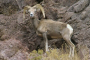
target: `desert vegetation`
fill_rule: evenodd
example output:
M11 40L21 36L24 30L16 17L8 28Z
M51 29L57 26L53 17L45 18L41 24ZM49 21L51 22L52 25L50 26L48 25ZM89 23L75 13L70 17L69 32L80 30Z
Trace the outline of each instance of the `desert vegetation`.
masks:
M68 54L69 50L67 45L66 44L64 49L63 50L63 45L62 48L58 49L54 48L56 49L50 49L50 51L45 53L44 54L43 50L39 49L38 51L34 50L30 53L29 58L29 60L80 60L80 58L75 51L75 55L72 59L72 57L69 57L69 52ZM84 60L89 60L87 58ZM67 50L64 50L65 48Z

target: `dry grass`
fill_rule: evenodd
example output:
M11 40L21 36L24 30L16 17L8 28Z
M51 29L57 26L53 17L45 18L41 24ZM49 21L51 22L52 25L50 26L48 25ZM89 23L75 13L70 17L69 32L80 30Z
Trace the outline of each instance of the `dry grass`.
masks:
M75 53L74 57L69 57L69 48L65 42L65 44L61 46L63 47L59 49L55 48L57 49L50 49L50 51L45 53L46 52L42 52L44 51L39 49L38 51L34 50L30 53L29 58L28 60L81 60L79 56L78 57L76 50ZM88 57L87 57L83 60L88 60ZM83 57L82 56L82 58L83 58Z
M64 47L66 49L64 50L63 51L63 46L61 49L50 49L50 52L48 52L44 53L43 50L39 50L37 51L35 50L31 52L28 60L80 60L76 52L75 51L75 56L73 58L69 57L69 50L67 46Z
M47 57L43 57L43 60L80 60L76 53L75 54L74 58L72 58L70 57L69 59L69 54L65 52L62 50L61 51L58 49L52 49L54 50L49 50L52 52L47 52Z
M75 54L74 58L69 58L69 54L66 52L65 52L61 49L62 50L58 49L53 49L51 50L49 50L51 51L46 53L46 54L42 51L44 50L39 50L37 51L35 50L31 52L28 60L80 60L76 53Z

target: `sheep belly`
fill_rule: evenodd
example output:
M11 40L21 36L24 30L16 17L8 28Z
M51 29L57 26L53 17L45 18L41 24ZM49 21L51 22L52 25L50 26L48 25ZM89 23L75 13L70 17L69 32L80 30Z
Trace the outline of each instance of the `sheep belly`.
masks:
M47 29L42 27L40 27L37 32L38 35L41 36L42 36L42 33L46 32L47 33L47 37L48 36L51 38L56 38L54 39L61 38L62 38L60 31L56 29L49 29L51 28Z
M51 30L47 30L47 35L51 37L52 38L62 38L60 31L56 30L57 29L53 29Z

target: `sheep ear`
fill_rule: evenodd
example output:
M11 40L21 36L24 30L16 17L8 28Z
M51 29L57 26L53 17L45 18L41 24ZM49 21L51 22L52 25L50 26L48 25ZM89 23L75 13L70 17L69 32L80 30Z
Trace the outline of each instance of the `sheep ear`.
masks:
M30 6L25 6L23 12L23 19L25 19L25 15L26 11L27 10L31 8Z
M40 9L42 13L44 18L45 18L45 13L44 8L39 4L34 5L36 6L32 6L34 7L38 10L36 11L40 11Z

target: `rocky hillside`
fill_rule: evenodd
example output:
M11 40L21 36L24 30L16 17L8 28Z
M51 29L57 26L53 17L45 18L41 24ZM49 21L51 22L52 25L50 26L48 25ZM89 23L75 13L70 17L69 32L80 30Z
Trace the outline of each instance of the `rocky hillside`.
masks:
M23 20L23 7L27 5L28 5L32 6L38 3L39 3L44 7L46 15L46 20L47 18L52 19L59 22L60 21L67 23L68 23L73 27L74 31L74 33L72 37L72 41L75 45L76 46L76 50L81 59L82 60L84 60L87 56L88 58L88 60L90 59L90 0L48 0L50 1L46 0L37 0L39 1L35 0L0 0L0 60L27 60L29 53L33 50L44 49L43 40L42 38L37 36L33 27L28 14L26 14L26 18L27 19ZM49 41L49 44L53 49L54 45L58 48L61 48L62 44L65 44L65 41L62 39L57 39L59 40L54 39Z

